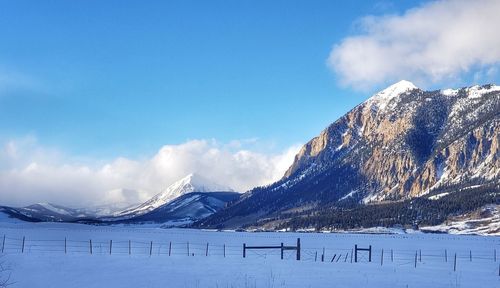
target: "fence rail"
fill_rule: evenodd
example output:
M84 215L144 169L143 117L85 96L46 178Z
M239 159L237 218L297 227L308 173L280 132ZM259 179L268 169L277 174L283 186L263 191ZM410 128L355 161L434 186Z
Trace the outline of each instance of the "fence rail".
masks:
M278 246L247 246L246 243L243 243L243 258L246 258L246 251L249 250L258 250L279 249L280 251L281 259L284 259L284 252L288 250L289 251L291 250L296 251L296 260L301 260L301 249L300 238L297 238L297 242L296 246L285 246L283 242Z

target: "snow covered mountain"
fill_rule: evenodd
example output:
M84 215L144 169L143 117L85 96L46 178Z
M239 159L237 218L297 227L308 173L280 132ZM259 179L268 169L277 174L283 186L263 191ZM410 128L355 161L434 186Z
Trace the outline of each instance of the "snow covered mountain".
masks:
M192 192L190 193L184 194L165 204L145 214L126 220L127 223L162 223L166 226L180 226L190 224L195 221L205 218L225 207L226 203L237 200L241 194L234 192Z
M98 219L98 218L111 216L124 210L127 206L125 203L117 203L110 205L102 205L85 208L71 208L60 205L49 203L37 203L23 207L16 207L0 206L0 209L5 213L13 217L27 221L61 222L66 222L81 221L91 219Z
M3 212L15 218L27 221L45 221L50 222L73 221L77 219L82 218L93 217L94 215L89 214L83 209L75 209L66 207L59 205L48 203L37 203L29 206L17 208L4 206L0 208Z
M114 216L131 218L145 214L156 209L185 194L195 192L201 192L205 193L212 192L234 192L234 190L228 187L217 184L197 174L192 173L174 183L158 194L149 200L142 204L133 208L127 209L115 214Z
M100 223L125 223L154 222L159 223L182 220L186 223L201 219L223 208L226 202L233 201L239 198L240 194L228 187L217 184L197 174L190 174L168 187L163 191L144 203L137 206L125 208L123 204L105 205L87 208L71 208L49 203L39 203L19 208L4 206L0 206L0 211L12 217L26 221L39 222L37 221Z
M481 192L467 194L468 202L482 195L487 199L499 199L500 167L500 86L489 85L432 91L424 91L407 81L401 81L377 93L333 123L303 147L282 179L266 187L257 187L246 193L233 205L200 222L201 227L222 225L237 226L260 223L265 219L275 219L278 224L288 217L304 217L300 221L309 223L309 219L320 211L327 214L343 205L370 204L407 201L441 190L459 191L466 187L472 187ZM453 201L451 196L439 201L449 201ZM362 215L367 211L358 211Z

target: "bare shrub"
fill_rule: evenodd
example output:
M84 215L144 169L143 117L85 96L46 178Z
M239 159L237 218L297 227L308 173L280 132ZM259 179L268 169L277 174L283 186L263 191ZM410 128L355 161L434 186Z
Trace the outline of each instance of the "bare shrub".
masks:
M6 266L6 265L2 258L4 256L0 256L0 288L4 288L9 286L13 283L9 280L11 280L11 275L10 268Z

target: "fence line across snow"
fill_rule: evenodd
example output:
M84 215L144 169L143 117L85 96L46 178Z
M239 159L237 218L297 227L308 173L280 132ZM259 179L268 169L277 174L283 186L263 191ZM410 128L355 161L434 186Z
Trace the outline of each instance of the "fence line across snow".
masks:
M355 243L350 247L311 247L305 246L298 241L297 246L287 246L271 242L268 246L244 246L235 244L185 241L172 241L167 239L161 240L157 239L151 240L111 239L107 240L97 239L72 239L68 237L57 239L32 239L25 237L11 237L3 234L0 238L0 252L12 254L52 253L69 254L127 255L164 256L169 257L188 256L219 257L223 258L232 257L242 258L242 251L247 258L267 258L289 260L293 259L308 262L323 262L338 265L342 263L371 262L384 266L391 265L419 267L431 263L442 263L449 266L452 271L456 271L463 263L486 262L497 263L497 252L494 248L490 253L484 250L466 249L459 250L447 249L392 249L363 246L359 248ZM274 249L253 249L262 247Z

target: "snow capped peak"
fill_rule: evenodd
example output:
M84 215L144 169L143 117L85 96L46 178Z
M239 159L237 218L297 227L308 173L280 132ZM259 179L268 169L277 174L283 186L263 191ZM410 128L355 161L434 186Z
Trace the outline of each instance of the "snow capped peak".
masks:
M233 190L231 188L217 184L195 173L191 173L171 185L160 194L179 194L175 198L183 194L194 192L212 192L223 191L232 192Z
M188 184L192 185L194 187L199 186L203 187L205 184L206 183L210 183L210 181L197 174L193 173L190 173L183 178L174 183L175 184L177 183Z
M155 209L185 194L193 192L234 192L234 190L228 187L217 184L195 173L191 173L167 187L167 188L146 202L133 209L128 209L119 213L120 215L129 214L134 214L138 215L146 213Z
M398 82L377 93L368 100L369 103L375 104L382 111L392 99L396 98L402 94L419 88L412 83L406 80L402 80Z
M412 83L412 82L406 80L402 80L390 86L376 94L377 97L384 98L390 98L398 96L403 93L416 89L418 89L419 88Z

